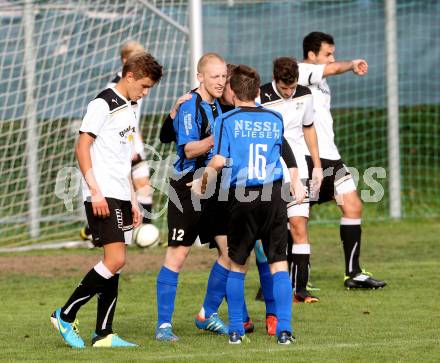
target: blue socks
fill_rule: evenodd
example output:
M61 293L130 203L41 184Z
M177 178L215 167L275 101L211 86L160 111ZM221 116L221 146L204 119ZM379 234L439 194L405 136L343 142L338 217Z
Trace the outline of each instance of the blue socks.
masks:
M226 287L226 291L228 303L229 329L229 333L235 332L242 336L245 334L243 323L243 316L244 294L244 288L245 274L243 273L230 271L229 273Z
M277 337L281 332L286 331L292 333L291 318L292 320L292 288L288 272L286 271L282 271L274 274L273 277L273 294L276 304L276 315L278 320L276 333Z
M178 281L178 273L170 270L163 265L157 277L157 300L158 318L158 322L157 327L160 327L162 324L167 323L171 324L172 320L172 316L174 309L174 305Z
M268 262L259 262L257 259L257 266L259 271L260 281L261 286L265 302L266 308L266 316L270 314L276 315L276 306L273 293L273 281Z
M204 302L203 307L205 311L205 318L209 318L212 314L217 312L220 305L223 299L226 295L226 286L229 272L230 271L222 266L216 261L213 266L210 273L208 281L207 289Z

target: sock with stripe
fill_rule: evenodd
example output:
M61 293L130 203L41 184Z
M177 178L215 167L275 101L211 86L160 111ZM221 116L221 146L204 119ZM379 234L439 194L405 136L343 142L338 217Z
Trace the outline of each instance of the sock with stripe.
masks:
M95 331L97 335L102 336L106 336L113 333L112 328L113 319L117 301L118 293L118 288L120 273L117 273L109 279L106 287L103 292L97 294L98 301L97 302L97 314L96 327Z
M82 280L66 303L61 309L61 317L64 321L73 322L80 307L87 303L96 293L104 291L108 281L113 275L110 271L101 260L96 266L90 270Z
M172 317L174 310L174 306L178 282L178 277L179 273L173 271L164 266L162 266L157 278L157 299L158 321L157 327L163 327L162 324L172 324Z
M362 271L360 265L359 259L360 255L361 239L361 219L341 218L340 225L340 235L343 245L345 260L345 274L352 277L356 275Z

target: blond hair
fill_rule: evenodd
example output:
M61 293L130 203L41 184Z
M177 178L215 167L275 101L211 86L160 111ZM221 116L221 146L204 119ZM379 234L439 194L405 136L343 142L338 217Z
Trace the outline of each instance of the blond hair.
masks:
M131 55L145 51L143 46L142 46L140 42L133 40L128 40L122 44L120 52L120 55L122 63L125 63Z
M226 63L224 59L218 54L213 52L209 52L211 53L205 53L199 60L197 66L197 71L198 73L202 73L205 67L211 60L216 59L223 63Z

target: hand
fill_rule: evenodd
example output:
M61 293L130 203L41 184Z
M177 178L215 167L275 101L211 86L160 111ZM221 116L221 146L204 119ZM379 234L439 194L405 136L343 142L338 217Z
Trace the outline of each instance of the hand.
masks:
M91 198L92 208L94 216L98 217L99 218L108 218L110 215L110 213L107 201L104 197L100 192L96 192Z
M206 184L204 188L202 188L202 178L197 178L199 179L194 179L193 181L186 184L187 186L191 187L191 191L196 194L196 195L202 197L206 190Z
M170 115L173 120L175 118L179 108L181 104L188 100L192 98L192 94L188 93L181 96L180 96L172 108L170 112Z
M312 178L310 186L310 195L314 197L315 193L319 192L323 179L323 172L322 168L313 168L312 174Z
M306 196L306 191L304 186L299 178L294 178L296 179L292 180L290 186L291 192L294 196L296 201L296 204L301 204Z
M207 145L211 147L210 148L214 147L214 141L215 143L214 137L215 136L212 135L208 136L208 137L204 139L209 144Z
M142 220L142 216L136 200L134 203L132 201L132 209L133 227L135 228L141 225Z
M353 73L357 74L355 75L364 76L366 73L367 75L368 68L368 64L365 60L361 59L357 59L352 61L353 63Z

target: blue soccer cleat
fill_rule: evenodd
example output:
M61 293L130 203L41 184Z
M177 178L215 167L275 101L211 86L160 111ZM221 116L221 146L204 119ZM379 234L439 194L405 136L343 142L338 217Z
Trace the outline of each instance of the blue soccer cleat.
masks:
M84 340L79 336L78 321L76 320L72 323L67 322L61 319L60 314L61 316L61 308L58 308L55 312L55 319L56 317L59 332L67 344L74 348L85 348Z
M197 328L203 330L210 331L217 334L222 335L227 335L228 333L228 327L219 317L217 313L213 313L209 318L203 318L198 315L197 315L195 319L195 323Z
M177 336L173 333L171 324L167 323L162 324L158 329L157 327L155 334L155 339L161 341L169 341L173 342L179 340L179 337Z
M110 348L115 347L136 347L139 345L124 340L121 338L116 334L109 334L106 336L99 336L95 333L94 332L92 339L92 346L95 347L106 347Z

